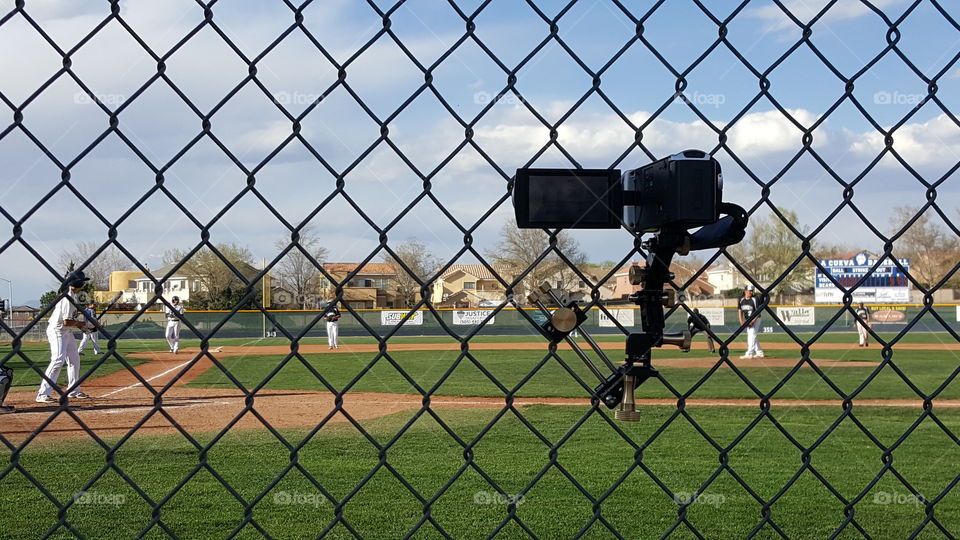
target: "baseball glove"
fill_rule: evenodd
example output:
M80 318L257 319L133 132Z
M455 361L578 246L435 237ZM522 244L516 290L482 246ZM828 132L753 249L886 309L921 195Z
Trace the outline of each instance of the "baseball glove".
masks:
M99 331L99 325L91 321L87 321L80 329L83 333L88 333L86 334L97 332Z

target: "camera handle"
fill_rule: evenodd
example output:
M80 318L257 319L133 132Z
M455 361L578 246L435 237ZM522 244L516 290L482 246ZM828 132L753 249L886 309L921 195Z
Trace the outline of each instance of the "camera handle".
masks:
M692 336L709 328L705 318L696 312L688 320L688 329L682 333L665 335L664 307L674 307L676 294L663 288L674 276L668 269L675 254L685 255L693 250L719 248L738 243L744 236L747 223L746 210L732 203L721 203L720 210L727 215L713 224L706 226L691 234L679 226L665 227L642 245L647 251L646 268L631 267L630 282L635 285L642 285L641 289L630 296L630 300L640 307L642 332L627 335L625 362L594 390L595 398L611 409L620 406L615 415L619 420L632 421L639 420L639 413L635 410L634 389L650 378L660 376L651 363L651 350L665 344L678 346L683 350L688 351Z

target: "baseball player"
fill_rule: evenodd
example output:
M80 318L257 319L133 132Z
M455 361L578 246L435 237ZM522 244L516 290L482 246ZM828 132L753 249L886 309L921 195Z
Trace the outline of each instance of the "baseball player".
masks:
M757 334L760 327L759 304L757 298L753 297L754 291L754 285L748 284L744 291L744 296L739 300L738 307L738 315L739 323L742 325L750 321L746 329L747 337L747 351L740 359L747 359L756 357L760 358L764 358L764 353L760 346ZM755 315L755 319L751 320Z
M54 403L58 401L52 397L53 385L57 382L61 368L66 362L68 379L68 398L87 399L91 397L80 390L79 384L80 362L78 350L72 328L84 328L85 322L76 319L76 295L89 279L80 271L72 271L65 277L64 282L68 289L66 295L58 301L51 313L46 331L51 351L51 359L35 401L39 403Z
M3 414L15 412L15 407L11 406L4 406L3 403L9 390L12 385L13 377L13 370L4 366L0 366L0 414Z
M331 302L328 306L328 311L325 316L328 341L329 349L339 349L339 337L338 322L341 316L341 315L335 304Z
M855 324L857 328L859 340L859 347L869 347L869 334L868 330L871 326L871 313L869 309L865 307L864 303L860 302L855 312L860 319Z
M78 354L83 355L85 346L89 340L92 344L94 354L99 355L102 353L98 343L99 333L94 325L94 329L90 331L84 331L81 341L78 348ZM90 303L83 311L85 321L95 325L97 320L94 302Z
M165 308L165 313L167 322L166 331L166 339L170 347L169 352L176 354L179 350L180 332L180 322L183 315L184 309L178 296L171 297L171 306Z

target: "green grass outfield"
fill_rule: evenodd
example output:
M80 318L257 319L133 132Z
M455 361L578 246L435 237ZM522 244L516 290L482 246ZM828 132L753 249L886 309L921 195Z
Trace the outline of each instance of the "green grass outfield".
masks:
M537 369L546 353L538 351L479 350L470 355L507 389L522 397L584 397L590 395L554 357ZM503 396L505 392L467 358L460 360L452 374L436 386L460 355L460 351L397 351L388 356L423 389L437 395L464 396ZM894 353L894 363L923 393L932 393L958 369L958 351L923 351L901 350ZM342 390L376 358L376 353L303 354L304 359L336 389ZM397 393L419 393L386 357L382 357L348 390ZM838 399L838 394L811 368L803 368L793 375L774 396L785 399ZM221 363L248 389L260 385L283 360L283 356L226 357ZM724 367L714 372L691 396L697 398L755 398L755 394L732 369ZM327 388L294 356L269 381L265 388L293 390L323 390ZM678 351L666 351L654 359L662 378L681 393L689 392L708 372L708 368L670 368L667 358L682 356ZM857 397L863 398L916 398L916 393L887 365ZM823 369L827 377L845 392L852 392L875 371L876 367L831 366ZM741 373L763 393L769 392L791 373L788 367L740 368ZM813 359L860 360L881 361L879 349L814 351ZM196 387L234 388L234 384L214 366L188 385ZM558 355L592 390L599 382L572 352L567 351ZM637 396L647 398L674 397L661 381L650 380L638 389ZM960 398L960 381L954 381L937 397ZM770 357L799 358L794 352L770 350ZM687 354L707 355L705 350Z
M899 368L924 392L933 392L960 364L960 351L916 351L895 349L894 360ZM545 353L534 351L474 351L473 356L508 388L512 389L541 361ZM460 354L452 351L392 352L392 356L425 390L435 384ZM523 386L518 395L581 397L585 392L556 361L550 361ZM504 394L479 369L465 362L435 393L451 395L496 396ZM307 359L335 386L344 387L375 355L341 355L306 355ZM383 360L351 389L358 390L407 393L415 391L387 361ZM790 380L778 394L782 398L831 399L837 395L812 371L804 369ZM245 385L254 386L264 379L282 357L249 356L244 358L227 358L222 361ZM752 392L730 369L721 369L699 388L694 397L754 397ZM668 382L683 393L702 378L707 369L671 369L656 359L682 358L686 354L670 347L654 351L654 361ZM890 368L886 368L860 397L912 398L916 395ZM295 359L267 387L289 389L323 389L322 385ZM11 355L10 344L0 345L0 358L10 357L6 364L15 369L15 387L39 386L40 378L19 355ZM818 359L881 361L881 348L875 345L868 349L834 350L814 350L811 357ZM823 370L845 391L853 391L874 369L864 367L846 368L830 367ZM164 340L117 340L117 351L130 364L136 366L147 360L131 357L129 353L167 349ZM747 368L742 371L765 393L790 372L789 368ZM23 344L20 350L42 371L50 360L47 344ZM268 345L289 345L285 338L250 339L233 338L211 341L211 346ZM905 336L901 343L931 344L954 343L948 334L916 333ZM195 381L194 386L230 386L229 380L215 367ZM470 342L544 342L540 336L478 336ZM591 388L596 383L573 353L562 353L562 357ZM429 337L393 337L388 343L455 343L451 338ZM645 384L641 393L645 397L668 397L673 395L656 381ZM92 375L99 377L125 368L114 357L109 357ZM848 344L855 341L855 334L829 333L816 342ZM782 333L761 336L766 343L791 343L791 339ZM89 370L99 358L89 351L80 360L83 372ZM782 358L800 358L798 351L768 350L768 356ZM952 384L941 397L960 398L960 385ZM347 344L375 344L374 338L345 338ZM306 338L301 342L309 344L326 344L325 338ZM199 340L183 340L183 348L199 347ZM619 336L597 336L600 341L623 341ZM623 356L615 351L607 351L615 363ZM693 351L687 355L708 356L707 351ZM813 334L802 334L801 339L810 339ZM732 356L736 359L740 350L734 349ZM893 334L883 334L888 340Z
M466 466L464 448L431 418L424 415L398 437L414 413L409 411L362 423L378 444L391 446L383 452L391 471L381 465L377 449L350 424L327 425L297 452L297 464L314 477L336 502L332 502L297 469L288 470L291 452L267 431L230 433L202 454L179 435L135 436L115 451L112 469L92 486L87 483L106 465L105 450L90 442L75 441L33 445L18 454L17 462L59 501L77 500L64 515L77 532L91 538L130 538L148 529L154 509L120 476L119 470L162 507L157 513L169 530L182 538L224 538L240 524L250 503L250 515L264 531L275 538L314 538L333 522L337 503L349 527L365 538L399 539L419 523L425 506L392 475L401 474L425 500L434 500L429 512L446 533L457 538L483 538L508 516L508 505L497 502L499 494L476 469ZM642 423L617 424L637 444L643 444L642 469L633 467L635 450L595 413L570 437L564 436L584 415L586 408L533 406L520 411L546 442L508 412L477 440L491 416L474 410L438 410L440 416L471 448L473 462L507 494L517 498L516 516L540 538L568 538L582 531L594 513L592 504L566 477L573 476L599 503L602 516L626 538L656 538L677 522L678 503L650 478L653 473L672 493L695 493L720 467L719 453L681 416L647 445L648 438L677 411L667 407L644 407ZM772 501L770 516L783 533L792 538L826 538L845 521L844 504L817 479L814 470L848 500L863 494L851 512L859 525L873 538L902 538L911 535L924 520L926 507L888 470L872 488L870 483L883 468L883 452L847 418L823 442L816 442L840 413L837 409L773 407L772 414L803 446L817 445L809 454L810 469L802 470L803 453L781 435L768 418L760 421L729 452L729 467L765 502ZM932 513L947 531L960 531L960 490L954 489L938 499L960 471L960 447L928 418L892 451L893 467L927 500L936 502ZM728 471L723 470L688 510L687 521L705 538L744 537L761 521L761 506ZM0 539L40 538L55 529L59 509L15 469L0 477ZM692 408L688 413L722 446L730 445L757 417L757 410L740 408ZM881 445L892 445L917 421L920 410L856 407L855 414ZM517 524L509 521L500 538L527 537ZM585 533L587 538L610 538L612 534L597 523ZM939 417L949 429L960 432L960 418L952 414ZM328 538L353 538L343 524L337 524ZM437 538L441 535L428 523L414 538ZM237 538L259 538L261 534L248 525ZM304 432L283 432L294 445L300 444ZM920 538L943 538L930 524ZM675 537L690 538L694 534L680 524ZM768 526L760 531L759 538L780 537ZM861 537L850 524L840 538ZM210 465L220 480L205 468L192 475L200 462ZM799 480L783 494L778 493L796 474ZM166 538L166 534L154 528L146 538ZM186 487L168 499L175 486L187 479ZM3 447L0 462L9 463L10 451ZM61 527L52 537L74 537ZM550 464L551 447L556 445L556 465ZM236 494L231 494L219 480L229 483ZM271 482L286 474L271 491Z
M38 387L41 380L40 374L28 365L28 358L41 373L46 369L50 361L50 353L49 346L45 343L30 343L22 344L19 350L21 354L13 353L9 343L0 345L0 361L7 357L4 366L14 369L14 390L21 390L27 387ZM88 346L81 358L81 375L85 374L91 369L106 355L106 359L97 367L91 377L100 377L126 368L116 357L109 355L105 342L101 342L102 354L98 355L93 354L92 348ZM116 350L128 364L135 367L147 361L146 359L130 357L127 353L156 349L159 343L143 343L136 340L120 340ZM62 383L66 385L66 366L61 371L60 378Z

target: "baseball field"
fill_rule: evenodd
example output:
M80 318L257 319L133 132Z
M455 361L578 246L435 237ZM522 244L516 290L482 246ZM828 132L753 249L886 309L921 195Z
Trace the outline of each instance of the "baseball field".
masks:
M857 348L854 334L826 334L806 349L779 335L764 336L765 358L742 360L743 338L732 342L725 361L699 347L687 354L665 349L654 354L659 376L636 389L641 422L620 423L609 410L590 406L589 391L599 382L565 346L552 355L539 337L481 336L464 345L447 338L394 337L384 346L372 339L348 338L340 349L330 350L321 339L305 338L292 350L286 339L220 339L207 344L185 341L180 354L170 354L161 340L119 340L111 353L83 356L84 390L95 399L52 405L32 402L40 377L27 363L44 368L49 355L45 344L26 344L8 364L17 374L8 402L19 412L1 416L0 538L70 537L118 538L315 537L325 533L331 538L535 537L642 538L663 536L721 538L743 536L807 538L837 537L953 537L960 531L960 407L960 345L948 334L917 333L889 347ZM622 358L622 340L607 337L600 342L615 362Z

